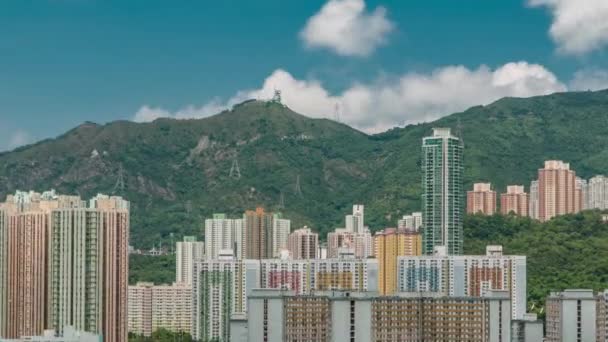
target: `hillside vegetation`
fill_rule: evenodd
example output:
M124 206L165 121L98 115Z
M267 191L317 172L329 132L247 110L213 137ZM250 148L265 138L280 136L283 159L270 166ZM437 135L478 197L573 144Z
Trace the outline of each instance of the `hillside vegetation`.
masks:
M163 239L168 242L170 233L202 235L202 219L217 211L237 216L247 209L260 205L283 212L294 221L294 227L306 224L323 233L343 224L343 217L355 202L366 204L366 219L373 230L395 224L398 217L419 207L420 182L419 153L422 138L437 126L452 127L465 141L465 181L468 188L473 181L491 181L500 192L508 184L528 184L545 159L557 158L569 161L578 174L586 177L608 171L608 91L557 94L524 99L506 98L487 106L480 106L445 117L435 122L397 128L378 135L367 135L342 124L324 119L310 119L276 103L249 101L212 117L198 120L159 119L151 123L114 122L104 125L85 123L61 136L0 154L0 197L21 188L41 190L54 188L63 193L77 193L89 198L99 192L121 194L132 202L132 242L135 247L149 248ZM229 173L236 159L242 177ZM299 178L301 194L295 191ZM280 207L282 192L285 208Z

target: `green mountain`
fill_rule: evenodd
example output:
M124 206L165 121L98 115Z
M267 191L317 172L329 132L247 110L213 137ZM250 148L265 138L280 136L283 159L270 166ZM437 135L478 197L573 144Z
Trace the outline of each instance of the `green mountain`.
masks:
M509 184L529 184L544 160L554 158L567 160L580 176L587 177L608 171L608 91L557 94L531 98L505 98L487 106L478 106L433 122L398 128L376 135L367 135L342 124L324 119L311 119L296 113L278 103L249 101L209 118L194 120L159 119L151 123L115 122L104 125L85 123L58 137L0 154L0 197L21 188L41 190L54 188L63 193L77 193L87 198L99 192L120 194L132 201L132 243L137 247L148 248L162 240L169 242L170 233L202 235L202 219L217 211L239 216L244 210L260 205L283 213L294 221L294 226L308 225L323 233L340 226L352 203L366 203L366 217L373 230L394 224L399 216L419 208L420 178L418 162L421 139L437 126L452 127L465 141L465 175L467 188L474 181L491 181L500 192Z

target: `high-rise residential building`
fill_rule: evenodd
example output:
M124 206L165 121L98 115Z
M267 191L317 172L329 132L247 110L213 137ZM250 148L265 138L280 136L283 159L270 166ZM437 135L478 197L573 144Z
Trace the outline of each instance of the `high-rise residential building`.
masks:
M259 260L218 259L214 260L199 261L195 262L195 272L193 284L193 306L192 335L196 340L205 341L230 341L230 319L232 315L245 315L247 311L247 297L254 288L259 288Z
M533 218L534 219L539 219L539 184L538 180L533 180L535 181L531 181L530 187L529 206L529 217Z
M339 251L344 248L352 249L353 253L356 258L366 258L372 256L374 251L373 237L366 228L363 233L354 233L349 231L344 228L338 228L333 232L328 233L327 240L328 240L327 253L327 258L335 258L339 257Z
M231 250L236 258L241 259L245 258L245 232L243 219L228 219L225 214L214 214L212 219L205 219L205 258L211 260L218 259L221 251Z
M377 232L374 237L375 247L375 257L378 261L378 275L379 283L378 287L380 295L390 295L395 292L397 281L397 256L416 256L421 255L421 235L415 231L415 228L403 229L386 228L384 231Z
M273 259L262 260L260 266L260 288L270 288L291 290L305 294L321 290L378 291L378 263L376 259L338 258L334 259L285 260Z
M245 212L243 220L246 239L246 246L245 250L247 259L263 259L273 257L273 215L270 213L265 212L264 208L258 207L255 211L249 210Z
M48 324L47 316L48 310L48 292L49 286L47 275L49 236L51 229L51 212L60 205L59 197L53 192L38 193L17 191L14 195L7 196L6 202L0 204L0 337L12 338L41 335ZM65 203L69 197L61 196L61 204Z
M287 245L288 237L291 231L291 221L287 219L284 219L280 213L276 213L273 215L272 228L272 254L268 257L279 257L280 251L287 249Z
M129 236L129 203L121 198L98 195L90 201L89 206L60 207L52 212L52 228L50 234L50 243L48 277L50 283L49 314L50 324L60 335L63 326L73 326L75 329L102 334L106 342L127 341L128 244Z
M597 331L597 341L605 342L608 341L608 288L596 295L596 307L597 325L596 323Z
M412 341L450 341L511 342L511 330L510 303L508 294L501 291L490 291L481 297L453 297L435 296L427 294L398 295L387 297L368 292L322 291L309 295L301 295L292 291L255 289L248 299L250 312L248 316L247 333L249 341L287 342L306 341L317 341L340 342L344 341L363 342Z
M198 242L195 236L185 236L183 240L176 243L176 283L192 284L193 271L194 260L204 259L205 247L203 242Z
M287 249L289 250L290 254L293 259L314 259L317 257L318 249L318 234L311 231L311 229L307 227L302 228L294 231L288 237Z
M129 286L128 317L129 327L129 332L139 335L147 336L151 336L152 332L162 328L174 332L181 332L190 333L192 326L192 288L190 284L180 283L175 283L171 285L159 285L155 286L151 283L138 283L133 286Z
M451 134L449 128L434 128L432 136L423 138L422 153L422 190L423 244L422 248L424 254L431 255L437 246L445 246L448 254L453 255L461 255L463 251L463 228L462 224L464 207L463 170L463 145L461 140Z
M525 217L529 216L529 200L528 195L524 190L524 186L518 185L508 185L506 193L501 194L501 214L506 215L512 213L516 215Z
M467 192L467 213L471 214L475 214L480 213L486 215L493 215L496 211L496 192L491 189L491 183L475 183L473 186L473 190Z
M588 209L589 205L588 181L576 176L575 183L575 212L578 212L582 210Z
M545 341L550 342L573 342L577 341L586 342L601 341L598 339L597 322L597 300L592 290L567 290L557 293L552 293L546 300L545 306L546 318L546 330Z
M407 229L409 230L414 229L415 231L419 231L419 230L422 225L422 213L420 212L413 212L412 214L403 216L402 219L398 220L398 229Z
M363 233L365 228L364 215L364 205L359 204L355 204L353 207L352 215L347 215L345 218L345 226L347 231L357 233Z
M398 257L397 280L397 292L418 292L435 293L451 297L474 296L481 296L489 290L509 291L512 304L512 319L521 319L526 312L526 256L512 256L502 255L502 246L487 246L486 255L478 256L451 256L439 253L432 256L410 256Z
M608 209L608 178L602 175L598 175L591 178L588 182L588 205L586 209L597 209L604 210Z
M570 169L569 164L558 160L545 161L544 168L538 170L538 192L539 214L538 219L542 221L546 221L556 216L572 213L580 211L579 202L577 202L576 187L576 175L574 171Z

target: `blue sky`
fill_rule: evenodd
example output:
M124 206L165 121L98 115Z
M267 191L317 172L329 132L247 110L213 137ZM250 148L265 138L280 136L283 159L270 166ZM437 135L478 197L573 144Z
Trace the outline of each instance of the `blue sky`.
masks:
M181 117L205 117L249 97L268 98L276 87L281 89L286 103L295 110L314 117L334 117L335 106L339 106L341 120L361 130L375 132L399 125L430 120L478 104L489 103L503 96L529 96L567 90L608 88L608 2L604 0L438 0L416 1L402 0L210 1L112 0L7 0L0 3L0 151L44 138L56 136L85 121L104 123L120 119L146 121L162 116Z

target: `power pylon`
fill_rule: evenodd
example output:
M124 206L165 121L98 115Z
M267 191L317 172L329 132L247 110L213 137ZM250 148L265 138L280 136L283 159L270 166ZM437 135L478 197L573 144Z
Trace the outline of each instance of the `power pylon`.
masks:
M300 175L297 175L295 189L295 194L299 196L302 196L302 192L300 182Z
M114 187L112 191L112 194L116 194L118 190L119 190L121 194L124 193L125 184L124 179L124 170L122 164L119 166L118 177Z
M235 158L233 161L230 171L229 176L231 178L239 179L241 178L241 174L238 162L238 159Z

